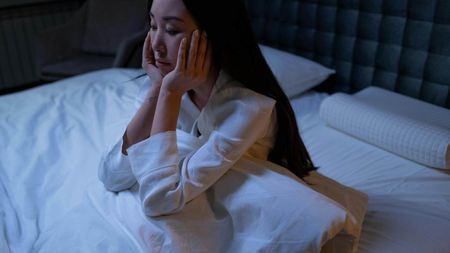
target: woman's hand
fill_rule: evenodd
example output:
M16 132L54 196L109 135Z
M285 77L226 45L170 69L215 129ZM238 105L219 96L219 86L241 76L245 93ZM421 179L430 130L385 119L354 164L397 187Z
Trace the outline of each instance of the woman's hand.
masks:
M212 63L212 49L208 44L205 31L200 34L199 30L195 30L192 35L188 57L187 55L187 38L183 38L180 44L178 54L176 68L165 76L162 81L162 88L170 92L182 95L186 92L203 84L205 84L208 78Z
M155 86L160 87L162 83L163 75L159 69L155 66L155 59L151 44L151 39L150 32L148 32L144 42L143 48L142 61L142 67L143 69L152 81Z

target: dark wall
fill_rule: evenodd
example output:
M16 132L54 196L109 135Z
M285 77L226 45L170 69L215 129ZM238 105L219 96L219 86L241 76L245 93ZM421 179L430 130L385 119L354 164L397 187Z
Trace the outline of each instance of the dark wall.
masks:
M35 37L37 32L56 25L66 22L81 5L85 0L2 0L0 4L0 94L15 90L17 88L31 86L38 84L39 80L35 68L35 49L34 45Z
M10 7L14 7L27 5L36 4L46 3L55 2L67 2L67 0L2 0L0 3L0 8Z

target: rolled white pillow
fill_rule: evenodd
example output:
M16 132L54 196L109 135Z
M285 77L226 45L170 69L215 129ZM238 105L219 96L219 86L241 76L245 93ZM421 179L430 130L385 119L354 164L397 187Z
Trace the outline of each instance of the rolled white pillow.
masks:
M419 163L430 167L444 169L450 169L450 130L445 128L403 116L397 113L394 113L384 108L374 106L350 95L342 93L335 93L324 100L321 105L320 110L320 117L330 126L350 135L383 149ZM408 108L413 111L416 108Z

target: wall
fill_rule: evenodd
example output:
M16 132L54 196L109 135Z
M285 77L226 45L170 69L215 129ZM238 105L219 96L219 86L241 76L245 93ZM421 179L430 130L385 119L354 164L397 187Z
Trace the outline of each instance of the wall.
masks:
M57 0L53 1L47 0L3 0L0 6L0 93L22 87L35 85L39 83L39 79L35 67L35 55L34 42L37 32L56 25L66 22L81 5L84 0Z
M27 5L36 4L46 3L57 2L68 2L65 0L2 0L0 3L0 8L11 7L23 6Z

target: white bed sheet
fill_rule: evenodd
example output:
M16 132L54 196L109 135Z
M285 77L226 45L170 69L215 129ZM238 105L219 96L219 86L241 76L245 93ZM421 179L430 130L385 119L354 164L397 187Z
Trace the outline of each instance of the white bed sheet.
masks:
M135 188L117 194L106 191L97 177L97 171L101 156L124 130L135 110L134 100L139 88L139 81L126 82L139 74L140 70L112 69L82 75L16 94L0 96L0 113L2 121L0 127L0 252L138 252L159 251L154 245L161 245L160 252L193 252L215 252L291 252L303 248L318 252L323 239L330 238L344 229L359 231L350 222L351 218L339 204L314 191L309 186L299 187L297 180L284 176L274 168L269 170L253 169L251 160L241 159L245 166L234 166L230 173L243 173L240 177L224 177L207 193L203 194L185 206L183 212L172 216L156 217L146 223L148 217L141 212ZM232 194L234 187L239 187L240 192L252 197L246 198L239 194ZM315 203L301 207L302 203ZM271 212L272 207L278 211ZM277 194L283 198L276 198Z
M107 136L119 136L130 117L137 88L136 84L124 82L138 75L139 71L127 70L114 70L97 72L68 79L15 94L0 97L0 113L2 120L0 127L0 220L6 224L0 224L0 247L3 233L4 252L138 252L132 242L120 238L124 235L118 229L112 230L108 220L98 213L95 208L85 209L94 204L85 193L88 187L98 182L96 168L100 161L100 154L109 146ZM63 247L68 245L74 245L69 249ZM62 231L55 230L58 226ZM65 144L58 145L59 141Z
M432 169L403 158L351 137L325 125L318 115L318 111L321 101L328 96L323 93L310 92L292 101L301 130L302 137L316 165L320 167L319 171L325 175L339 182L368 194L369 200L359 246L359 252L364 253L446 253L450 252L450 173L443 170Z

